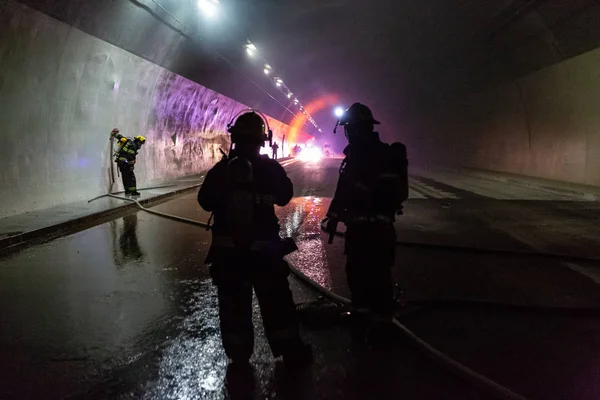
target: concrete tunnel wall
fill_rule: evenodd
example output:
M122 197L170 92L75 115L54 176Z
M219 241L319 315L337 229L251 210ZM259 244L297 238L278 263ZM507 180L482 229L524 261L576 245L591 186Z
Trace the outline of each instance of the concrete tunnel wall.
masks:
M600 49L596 49L511 82L493 87L484 92L470 94L453 100L442 107L441 113L427 121L420 131L421 137L426 138L419 146L417 154L431 162L455 164L590 185L600 185L600 109L598 105L600 97Z
M145 135L148 141L139 155L136 170L139 188L179 177L201 173L221 158L218 148L228 149L230 141L225 129L232 117L246 106L61 22L13 1L0 4L0 123L3 141L0 150L0 218L94 197L107 192L110 186L110 129L118 126L125 136ZM281 143L282 135L290 136L290 127L269 117L277 142ZM118 189L123 187L118 179Z

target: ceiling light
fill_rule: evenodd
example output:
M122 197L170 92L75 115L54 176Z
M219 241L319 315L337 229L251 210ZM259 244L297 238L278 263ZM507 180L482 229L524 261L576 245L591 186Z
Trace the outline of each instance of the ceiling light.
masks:
M217 8L218 0L199 0L198 4L200 9L203 13L206 16L212 18L216 16L217 12Z

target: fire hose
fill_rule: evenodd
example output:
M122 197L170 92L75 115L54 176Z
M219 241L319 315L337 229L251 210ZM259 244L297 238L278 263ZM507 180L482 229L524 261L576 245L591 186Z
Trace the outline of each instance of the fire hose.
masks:
M400 332L429 357L450 372L462 378L499 399L524 400L524 397L499 384L488 378L472 370L435 348L415 334L408 328L395 318L393 322ZM319 285L295 267L290 264L291 271L299 280L335 303L346 305L351 304L350 300L334 293ZM204 228L209 228L208 224L202 222L157 211L144 207L138 200L110 194L108 196L121 200L133 202L142 210L154 215Z

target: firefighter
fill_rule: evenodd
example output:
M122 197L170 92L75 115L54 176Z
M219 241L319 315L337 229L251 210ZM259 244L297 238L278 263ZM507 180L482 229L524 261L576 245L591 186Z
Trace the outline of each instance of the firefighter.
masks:
M345 157L342 163L337 187L328 212L327 230L330 234L330 244L339 222L344 222L347 228L345 236L345 253L347 257L346 272L352 303L351 316L361 329L373 322L385 324L392 321L394 300L391 268L395 263L396 232L393 225L396 214L401 214L402 204L408 197L408 186L406 148L402 143L384 144L373 126L380 123L373 118L371 110L363 104L356 103L345 112L337 124L344 127L346 137L349 143L344 151Z
M136 180L134 169L137 154L146 141L145 137L141 136L136 136L133 138L128 138L121 135L119 129L116 128L111 131L111 139L116 139L118 142L119 148L116 153L116 162L123 180L123 184L126 196L140 196L140 193L137 191Z
M279 147L277 143L273 143L272 147L271 145L273 155L272 156L273 159L276 160L278 159L278 151Z
M279 235L280 228L273 205L284 206L293 198L293 186L282 166L267 156L261 156L259 152L268 138L265 132L265 120L254 110L240 116L228 130L231 134L232 148L228 156L216 164L207 174L204 182L198 193L198 202L202 208L213 213L212 242L206 261L210 266L211 277L218 290L219 311L223 347L233 365L247 365L253 351L254 341L252 315L252 292L254 288L260 307L266 335L274 357L283 356L285 364L300 365L310 361L312 354L310 348L300 338L295 306L288 283L289 267L282 257L297 249L292 240L282 240Z

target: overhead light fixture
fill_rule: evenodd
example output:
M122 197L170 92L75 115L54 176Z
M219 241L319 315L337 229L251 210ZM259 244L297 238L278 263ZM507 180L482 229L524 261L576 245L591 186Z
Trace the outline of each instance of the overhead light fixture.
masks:
M264 74L267 75L271 74L270 73L270 70L265 68L264 70Z
M289 94L288 92L287 98L290 99L293 95L294 94L290 92Z
M245 47L246 47L246 52L247 50L248 55L253 56L256 51L257 53L257 48L255 45L248 41L248 42Z
M205 16L211 18L215 17L217 14L217 4L220 2L217 0L198 0L198 4L200 9Z
M334 112L335 116L339 118L341 118L342 117L344 113L344 109L341 107L337 107Z

